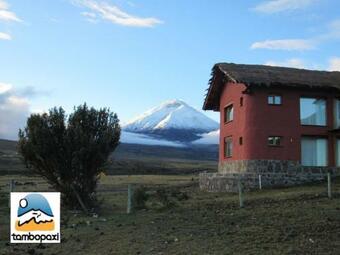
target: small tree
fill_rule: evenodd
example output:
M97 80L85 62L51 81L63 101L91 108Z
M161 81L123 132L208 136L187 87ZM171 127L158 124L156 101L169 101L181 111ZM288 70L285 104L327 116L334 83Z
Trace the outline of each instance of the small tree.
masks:
M62 193L63 201L70 207L78 207L83 203L86 208L94 206L96 199L95 192L99 174L103 169L108 158L109 154L113 152L119 143L120 135L120 129L118 116L106 108L98 110L89 107L85 104L75 108L73 113L67 119L65 112L62 108L52 108L49 113L37 114L32 114L27 121L27 125L24 130L19 130L19 137L18 150L22 157L27 167L43 177L58 191Z

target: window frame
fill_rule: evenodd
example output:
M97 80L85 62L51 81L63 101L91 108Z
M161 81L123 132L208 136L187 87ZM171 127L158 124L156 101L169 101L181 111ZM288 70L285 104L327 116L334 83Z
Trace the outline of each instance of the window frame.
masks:
M282 96L281 94L271 93L272 94L268 94L267 97L267 104L271 106L281 106L282 104ZM274 103L276 102L275 98L277 97L280 97L280 103ZM271 98L273 98L273 103L270 103L269 100Z
M333 112L333 122L332 124L334 129L340 129L340 120L338 122L337 119L337 115L339 115L340 114L340 110L338 113L337 108L337 103L339 103L340 105L340 97L335 97L333 100L333 107L332 105L333 109L332 108ZM326 121L327 123L327 118ZM337 125L338 123L339 125Z
M226 124L233 121L234 119L234 107L233 103L231 103L227 105L224 107L224 123ZM232 119L229 119L228 121L227 116L227 110L231 108L232 110Z
M300 124L301 126L320 127L327 127L328 125L328 115L327 117L328 111L328 101L326 97L310 96L311 95L306 96L304 95L300 95L299 100L299 114ZM302 123L301 114L301 99L304 99L302 98L307 99L315 99L319 100L321 99L325 101L325 123L324 125L312 124L304 124Z
M335 165L336 167L340 167L340 157L338 157L340 150L340 146L338 146L338 142L340 139L340 137L336 136L335 139L335 147L334 145L335 149Z
M327 136L311 135L302 135L300 139L300 162L302 166L309 167L329 167L330 165L330 156L329 145L330 141L328 137ZM304 138L307 139L312 139L316 140L321 139L326 141L326 147L325 158L325 165L323 166L307 165L303 165L302 158L302 141ZM335 141L337 140L336 138ZM336 161L336 159L334 160ZM334 163L336 164L336 162ZM336 152L336 149L335 150Z
M267 145L270 147L280 147L284 146L282 144L283 136L275 135L271 135L267 137ZM270 144L270 138L274 138L273 141L276 141L277 137L279 141L279 144Z
M232 136L226 136L228 137L224 137L224 158L231 158L233 155L233 141ZM230 152L230 154L228 154L228 146L227 144L229 140L231 145Z

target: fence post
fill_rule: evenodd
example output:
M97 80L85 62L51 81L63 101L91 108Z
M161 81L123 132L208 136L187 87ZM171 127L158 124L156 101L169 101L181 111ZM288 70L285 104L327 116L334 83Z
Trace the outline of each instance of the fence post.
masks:
M128 192L127 207L127 214L130 214L132 211L132 197L133 193L132 184L128 184Z
M11 192L13 192L15 187L15 183L14 179L11 179L9 183L9 202L8 206L10 209L11 205Z
M331 174L329 171L327 174L328 189L328 198L331 198L332 197L331 190Z
M259 183L259 189L262 190L262 178L261 174L258 175Z
M243 208L244 206L243 192L241 180L239 178L238 183L239 198L240 208Z

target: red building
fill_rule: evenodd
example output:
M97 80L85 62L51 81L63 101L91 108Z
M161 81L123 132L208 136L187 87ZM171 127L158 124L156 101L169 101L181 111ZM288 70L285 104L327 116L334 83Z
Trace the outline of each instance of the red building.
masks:
M219 174L238 173L250 174L255 173L267 174L268 179L283 175L292 177L286 182L290 184L301 181L295 180L297 175L306 181L323 178L323 174L329 171L336 172L340 164L340 72L313 71L300 69L254 65L244 65L220 63L213 67L210 83L203 107L204 110L220 111L220 137Z

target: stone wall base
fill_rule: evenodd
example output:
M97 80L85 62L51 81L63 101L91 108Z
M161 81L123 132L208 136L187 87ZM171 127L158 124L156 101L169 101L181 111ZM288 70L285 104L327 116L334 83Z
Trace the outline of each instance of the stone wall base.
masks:
M259 189L260 186L259 175L251 174L229 174L207 173L201 173L199 176L199 185L201 190L212 192L238 192L238 183L240 179L240 181L244 190L248 190ZM286 187L309 183L325 181L327 177L327 174L298 174L276 173L278 174L265 175L261 175L261 182L262 188L275 187Z
M213 192L238 192L238 182L240 181L245 190L259 189L259 176L261 176L261 180L262 188L271 187L284 187L316 182L326 181L328 171L334 176L339 176L340 168L336 167L310 167L302 166L297 162L291 161L269 160L240 160L220 163L218 173L201 173L199 177L199 185L202 190Z

